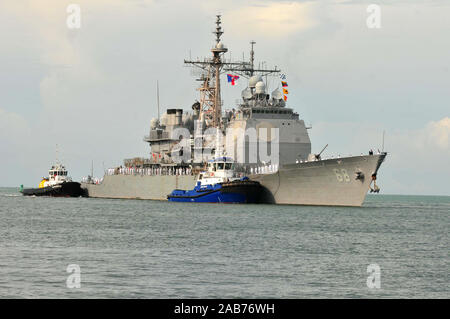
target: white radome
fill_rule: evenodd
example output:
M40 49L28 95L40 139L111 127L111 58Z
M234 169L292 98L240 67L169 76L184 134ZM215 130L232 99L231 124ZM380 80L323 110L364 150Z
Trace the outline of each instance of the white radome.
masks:
M155 129L158 125L159 127L159 120L156 118L152 118L151 121L151 129Z
M258 82L257 82L255 86L255 90L257 94L261 94L265 93L265 86L264 82L260 81Z
M283 94L277 89L275 89L272 93L272 98L279 100L281 100L283 98Z
M242 93L242 97L245 99L250 99L252 97L252 93L250 89L248 88L247 88L243 90Z
M249 87L251 88L255 88L255 87L257 83L262 81L262 79L261 75L256 75L252 76L249 80Z

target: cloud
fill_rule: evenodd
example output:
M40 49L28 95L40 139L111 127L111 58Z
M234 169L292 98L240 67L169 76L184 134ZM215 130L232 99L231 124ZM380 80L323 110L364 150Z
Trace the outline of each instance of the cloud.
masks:
M31 136L31 132L30 127L28 123L23 117L18 114L4 110L5 109L0 108L0 138L2 149L2 155L9 150L20 151L20 145L17 145L17 141L21 140L25 142L25 138L29 138Z
M18 185L17 177L21 176L25 172L29 172L31 167L34 166L29 162L37 157L39 154L27 151L27 148L34 149L34 142L32 129L27 121L20 115L13 112L9 112L1 108L0 109L0 137L1 159L0 165L1 169L1 178L2 186L8 185L13 185L12 180Z
M450 117L446 117L437 122L430 122L427 126L425 130L425 140L428 145L434 145L440 149L448 152L449 150L450 121Z
M225 14L225 18L229 17L229 20L234 21L228 27L233 35L237 35L247 37L252 37L260 35L275 37L283 35L283 37L297 32L315 27L319 23L315 17L314 10L315 4L311 2L304 3L296 2L264 2L257 5L238 5Z

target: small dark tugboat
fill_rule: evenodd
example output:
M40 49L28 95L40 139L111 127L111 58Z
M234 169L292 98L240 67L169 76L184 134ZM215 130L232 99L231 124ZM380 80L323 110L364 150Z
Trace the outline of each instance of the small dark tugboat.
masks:
M28 196L41 196L64 197L77 197L84 196L84 191L81 187L80 183L71 181L73 180L69 176L68 178L68 173L65 167L60 164L55 164L49 171L49 177L44 177L40 183L38 188L32 188L24 189L22 184L20 190L23 195Z
M262 187L259 182L249 180L246 176L241 177L237 176L234 167L235 164L231 158L225 157L221 157L211 160L208 164L208 170L200 173L195 186L192 190L181 190L177 189L167 196L169 201L180 202L195 202L218 203L260 203L260 196L262 192Z

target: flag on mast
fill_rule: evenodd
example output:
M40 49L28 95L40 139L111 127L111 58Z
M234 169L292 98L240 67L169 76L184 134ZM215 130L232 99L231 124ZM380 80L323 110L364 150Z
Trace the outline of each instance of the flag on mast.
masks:
M227 74L227 79L229 84L231 81L231 85L233 85L233 87L236 83L234 82L239 79L239 76L230 74Z

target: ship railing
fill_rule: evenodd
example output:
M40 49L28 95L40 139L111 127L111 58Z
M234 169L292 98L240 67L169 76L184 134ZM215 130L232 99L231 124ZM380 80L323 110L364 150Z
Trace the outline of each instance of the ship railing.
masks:
M248 173L253 174L273 174L278 172L278 165L274 164L269 164L271 165L263 165L251 167L250 168Z
M102 183L103 182L103 178L93 178L89 176L88 177L84 177L81 179L81 183L90 184L95 184L97 185Z
M147 168L122 167L118 167L114 168L110 168L105 171L105 175L109 176L120 175L146 176L157 176L161 175L170 176L174 175L181 176L190 175L194 175L191 169L186 167L181 168L171 167Z

